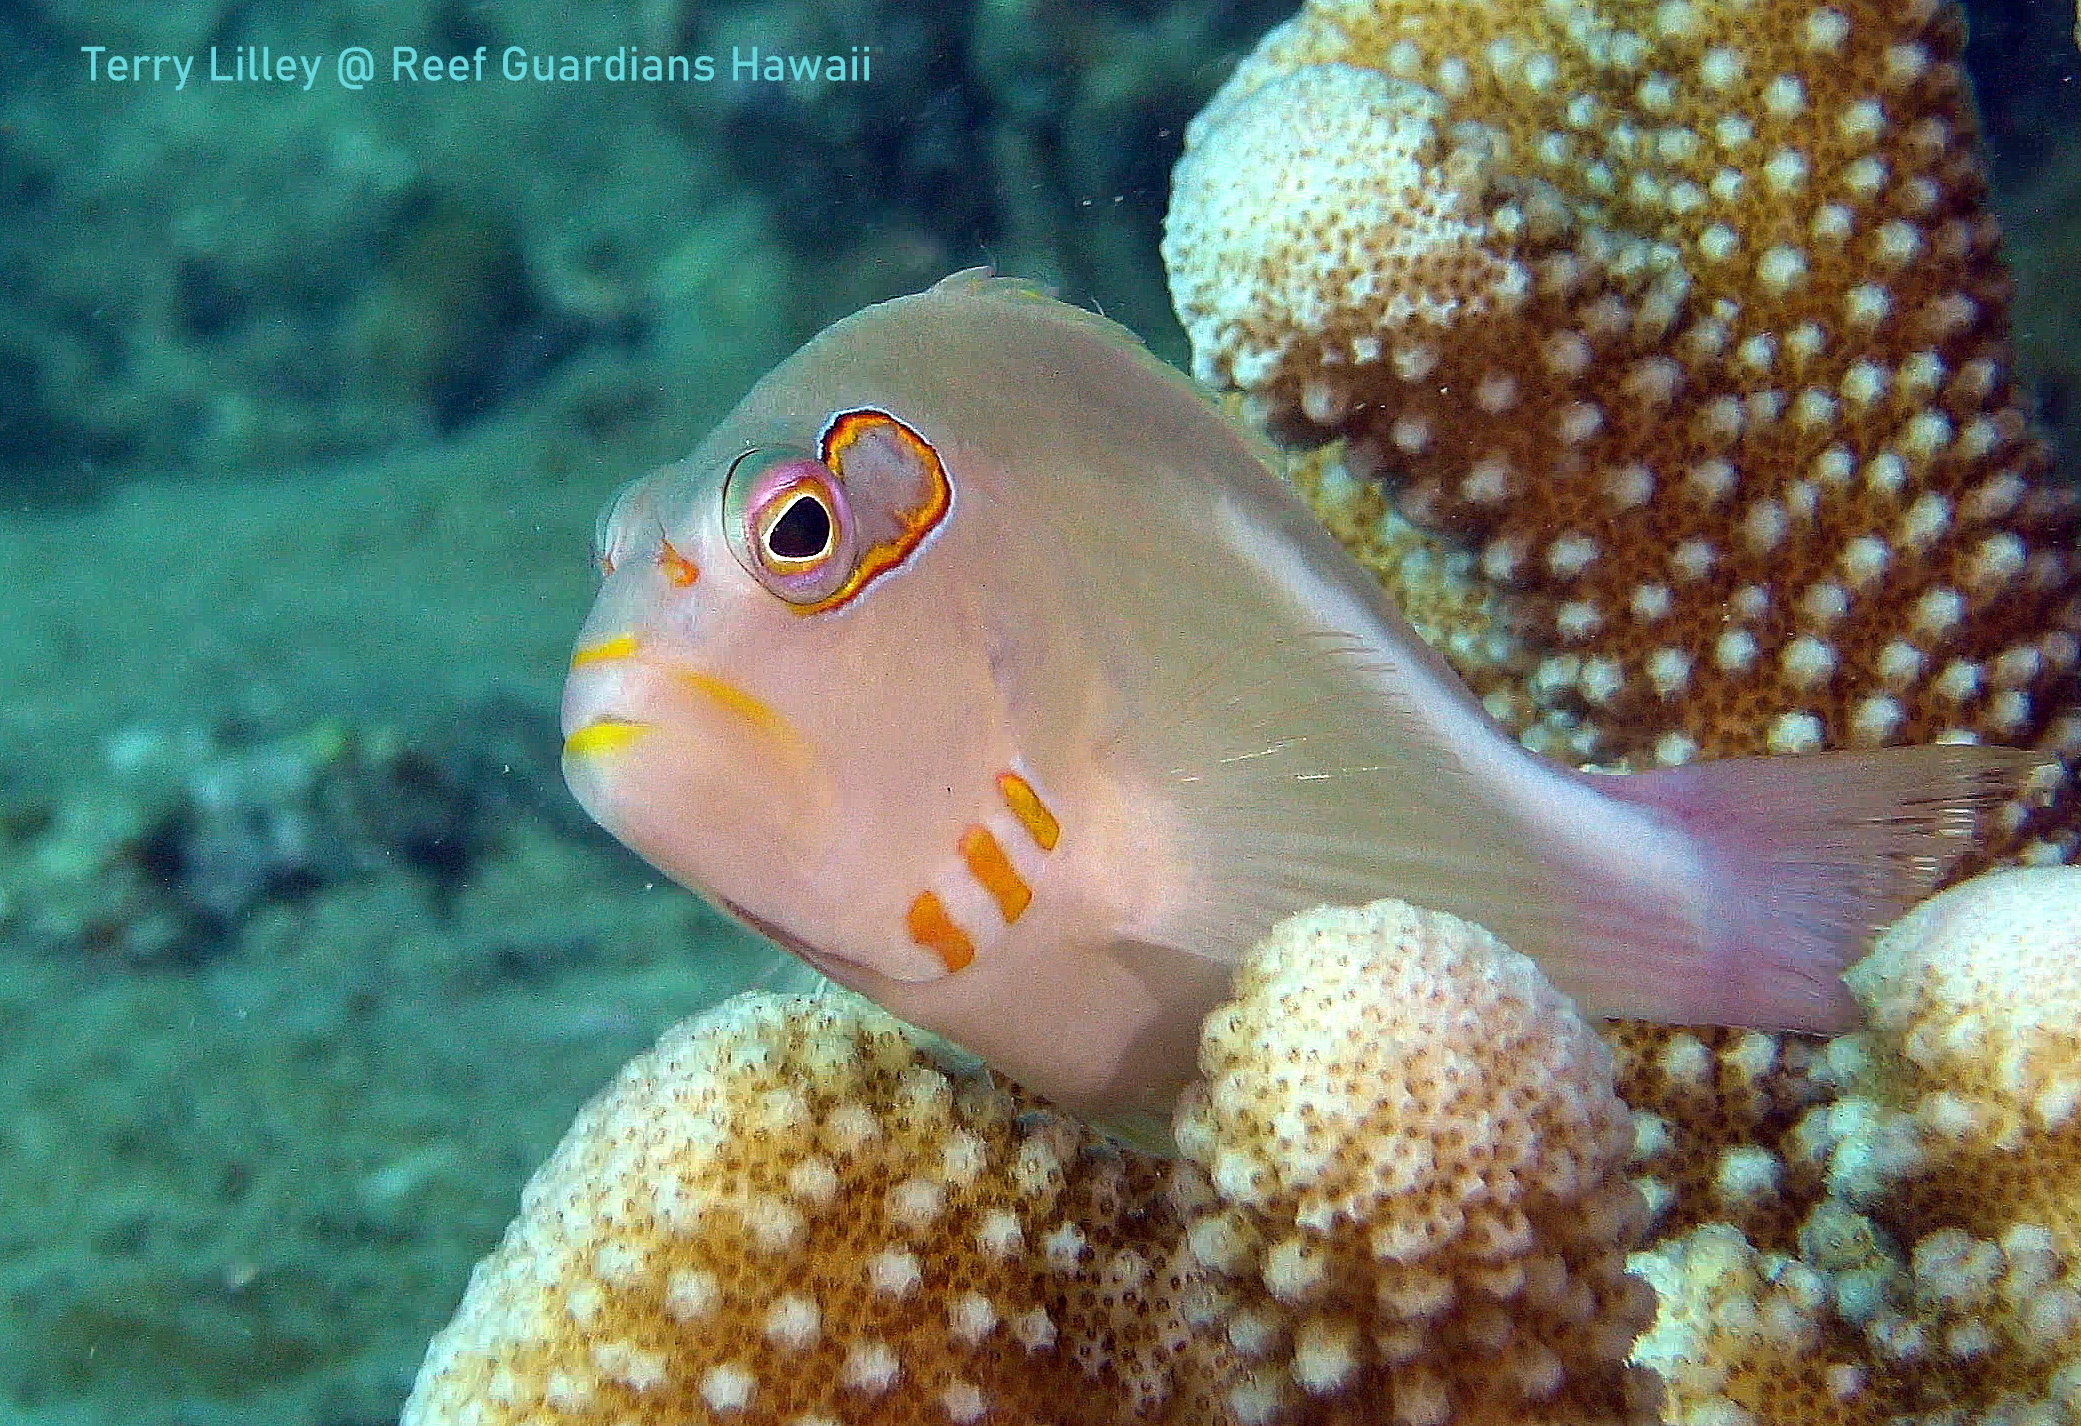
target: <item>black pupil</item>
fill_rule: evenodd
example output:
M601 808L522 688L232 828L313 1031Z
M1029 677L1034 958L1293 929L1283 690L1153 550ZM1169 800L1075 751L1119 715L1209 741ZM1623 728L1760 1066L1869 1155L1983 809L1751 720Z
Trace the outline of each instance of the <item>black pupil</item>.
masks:
M830 543L831 524L828 512L818 500L805 495L797 498L769 530L768 545L774 555L787 559L809 559L823 553Z

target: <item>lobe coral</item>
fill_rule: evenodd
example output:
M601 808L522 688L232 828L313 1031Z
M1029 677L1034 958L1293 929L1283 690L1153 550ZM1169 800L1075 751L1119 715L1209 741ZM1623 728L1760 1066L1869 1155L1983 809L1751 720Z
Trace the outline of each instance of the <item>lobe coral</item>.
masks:
M1499 717L1577 759L1640 765L1707 757L1969 739L2081 755L2074 502L2030 428L2008 375L2005 279L1978 154L1957 11L1934 0L1562 0L1504 6L1428 0L1321 0L1272 31L1188 128L1163 248L1200 378L1244 393L1256 411L1290 434L1345 437L1347 475L1389 475L1404 516L1470 551L1468 575L1512 596L1527 653L1517 670L1469 670ZM2076 846L2076 792L2063 771L2049 799L2010 805L1995 854L2064 861ZM1380 511L1370 480L1316 478L1312 490L1332 527L1362 546Z
M1345 441L1295 460L1293 475L1317 510L1523 739L1558 755L1619 765L1946 740L1987 741L2052 750L2063 765L2005 811L1969 864L2073 861L2080 827L2075 501L2031 431L2007 377L2006 281L1985 196L1953 7L1775 1L1479 6L1395 0L1309 7L1266 39L1188 131L1164 251L1199 371L1288 435ZM1878 956L1854 980L1874 1027L1833 1042L1718 1028L1608 1025L1654 1229L1639 1264L1662 1293L1661 1316L1635 1357L1667 1376L1669 1421L2072 1420L2081 1410L2071 1137L2060 1074L2015 1068L2070 1060L2081 1007L2009 970L1897 1012ZM2019 915L1978 950L2004 946L2019 966L2073 961L2081 935L2063 922ZM1969 1069L1931 1047L2031 1043Z
M1625 1357L1654 1310L1648 1287L1625 1270L1645 1212L1624 1168L1632 1130L1611 1086L1610 1051L1529 961L1455 918L1389 902L1294 917L1261 945L1203 1034L1200 1081L1176 1120L1181 1160L1143 1158L943 1057L872 1005L849 998L742 996L670 1032L590 1105L524 1194L521 1214L430 1351L402 1426L515 1423L1166 1423L1636 1423L1654 1421L1655 1381Z
M1872 1027L1837 1040L1618 1023L1595 1038L1530 968L1475 928L1398 905L1296 917L1256 954L1206 1028L1170 1164L1122 1151L849 1000L743 997L670 1033L583 1114L428 1356L404 1424L985 1422L1846 1422L2061 1421L2081 1416L2081 1162L2078 872L2045 868L1976 878L1912 914L1852 979ZM1528 743L1608 764L1966 738L2081 753L2074 513L2009 386L1996 228L1985 210L1955 13L1929 0L1312 4L1248 59L1189 132L1164 251L1199 369L1287 431L1347 442L1295 466L1318 510ZM2069 861L2081 802L2065 768L2009 811L1980 860ZM1418 531L1388 514L1377 475L1389 475Z

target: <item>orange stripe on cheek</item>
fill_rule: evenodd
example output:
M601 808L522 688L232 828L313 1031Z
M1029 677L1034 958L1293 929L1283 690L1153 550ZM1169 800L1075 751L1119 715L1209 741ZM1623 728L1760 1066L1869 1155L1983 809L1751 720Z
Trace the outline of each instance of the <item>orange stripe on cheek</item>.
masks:
M910 905L906 917L907 929L913 942L937 955L950 972L962 969L974 959L974 946L965 933L950 920L937 896L929 890L919 894Z
M1060 829L1058 821L1029 783L1016 772L999 773L997 781L1005 805L1025 828L1042 851L1052 851L1059 841Z
M959 845L960 852L970 871L996 901L1007 924L1015 922L1032 901L1031 891L1012 865L990 831L979 825L971 825L963 832Z
M712 700L766 732L798 737L785 717L754 695L721 678L694 669L674 668L674 673L687 688Z
M678 587L689 587L696 581L699 575L698 567L666 540L661 537L657 562L668 581Z

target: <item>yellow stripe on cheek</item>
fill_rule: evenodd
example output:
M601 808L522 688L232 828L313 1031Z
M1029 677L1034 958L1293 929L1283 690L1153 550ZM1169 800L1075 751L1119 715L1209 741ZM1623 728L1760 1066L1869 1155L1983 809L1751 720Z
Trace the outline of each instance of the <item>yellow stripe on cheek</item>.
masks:
M623 634L577 650L571 658L570 667L574 669L590 664L610 661L630 656L636 652L638 645L634 635Z
M965 933L951 921L938 897L929 890L920 894L912 901L906 916L907 929L913 942L937 955L949 971L959 971L974 959L974 946Z
M790 789L806 816L811 806L825 807L834 795L822 748L795 726L783 712L744 688L713 674L676 665L662 664L679 689L690 692L737 719L763 742L756 750L745 749L742 754L770 767L769 789L776 793Z
M644 723L613 721L602 721L577 729L565 739L562 750L564 757L581 757L620 751L652 730L651 725Z
M677 669L676 674L686 686L716 702L766 732L783 734L791 738L798 736L786 719L769 705L754 695L719 677L690 669Z
M960 852L970 871L996 901L1007 925L1016 922L1033 898L1030 889L1011 864L996 839L988 829L979 825L972 825L963 832L959 845Z
M1060 829L1058 821L1029 783L1017 773L1008 771L999 774L997 780L1001 795L1006 806L1025 828L1036 844L1043 851L1052 851L1059 841Z

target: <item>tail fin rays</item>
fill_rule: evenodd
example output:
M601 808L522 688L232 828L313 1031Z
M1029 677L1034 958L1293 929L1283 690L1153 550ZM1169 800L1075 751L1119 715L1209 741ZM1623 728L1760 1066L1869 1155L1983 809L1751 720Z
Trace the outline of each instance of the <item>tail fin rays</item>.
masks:
M1711 875L1708 959L1718 973L1701 995L1700 1021L1823 1032L1837 1032L1854 1023L1857 1014L1839 973L1868 947L1872 936L1931 890L1971 847L1982 816L2013 796L2048 759L2043 753L1956 744L1860 753L1737 759L1609 778L1610 794L1673 819L1703 847Z

